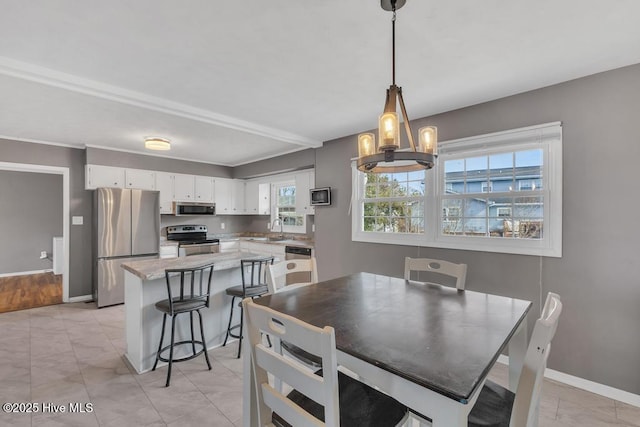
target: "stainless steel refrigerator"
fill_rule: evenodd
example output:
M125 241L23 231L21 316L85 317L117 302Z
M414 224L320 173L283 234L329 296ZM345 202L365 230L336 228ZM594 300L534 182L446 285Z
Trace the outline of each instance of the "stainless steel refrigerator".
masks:
M157 258L159 251L160 217L159 210L159 192L111 188L97 188L94 195L93 237L94 242L93 295L98 307L124 303L124 270L120 267L123 262Z

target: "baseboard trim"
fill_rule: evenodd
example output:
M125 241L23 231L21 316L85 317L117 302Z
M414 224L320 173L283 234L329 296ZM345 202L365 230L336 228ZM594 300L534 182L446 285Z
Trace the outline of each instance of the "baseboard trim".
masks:
M74 297L70 297L68 301L65 303L69 303L84 302L93 300L93 296L90 294L88 295L78 296Z
M9 277L28 275L42 274L52 272L54 271L51 269L44 269L46 270L41 270L25 271L21 272L5 273L0 274L0 278Z
M547 368L545 371L545 377L552 380L581 389L590 392L609 398L640 408L640 395L628 392L578 377L567 374L562 372ZM508 366L509 358L505 355L500 355L497 361Z

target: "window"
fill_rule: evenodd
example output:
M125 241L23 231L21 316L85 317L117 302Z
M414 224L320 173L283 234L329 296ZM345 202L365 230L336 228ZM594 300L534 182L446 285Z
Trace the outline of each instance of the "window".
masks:
M384 174L361 173L354 168L354 183L353 240L373 242L552 256L561 256L562 178L562 134L559 122L441 143L439 159L434 170L404 173Z
M273 184L272 200L274 201L271 220L273 225L274 220L279 218L282 222L282 229L284 232L299 233L306 233L305 215L296 212L296 188L295 181L286 181ZM279 232L280 228L276 225L271 232Z
M511 217L512 214L511 207L497 207L496 209L498 218L499 217Z

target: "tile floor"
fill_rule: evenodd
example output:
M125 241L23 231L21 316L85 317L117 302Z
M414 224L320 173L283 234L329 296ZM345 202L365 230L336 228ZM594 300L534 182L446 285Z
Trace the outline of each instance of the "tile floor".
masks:
M237 344L211 351L213 371L207 371L204 359L200 358L174 365L171 387L164 388L166 368L141 375L135 374L124 361L124 306L95 309L93 304L74 303L0 314L0 402L40 403L40 412L35 414L0 413L0 426L118 426L241 426L242 362L234 357ZM640 426L640 409L552 381L545 381L541 403L540 426L550 427L573 426ZM502 384L506 381L507 369L498 364L491 374L492 379ZM69 413L70 402L92 405L93 411ZM67 412L51 412L63 404ZM49 413L42 413L43 403L49 404Z

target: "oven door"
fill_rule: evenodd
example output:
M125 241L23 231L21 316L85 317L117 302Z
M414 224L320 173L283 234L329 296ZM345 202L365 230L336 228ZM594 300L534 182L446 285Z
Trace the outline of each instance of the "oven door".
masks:
M219 253L219 243L218 242L214 243L204 243L181 245L179 247L179 256L184 256L197 255L211 253Z

